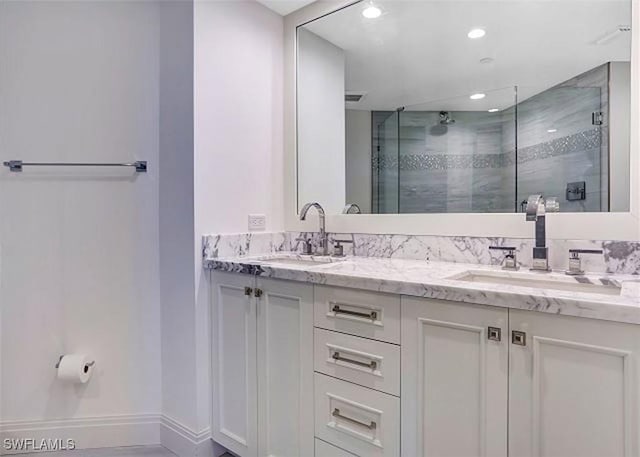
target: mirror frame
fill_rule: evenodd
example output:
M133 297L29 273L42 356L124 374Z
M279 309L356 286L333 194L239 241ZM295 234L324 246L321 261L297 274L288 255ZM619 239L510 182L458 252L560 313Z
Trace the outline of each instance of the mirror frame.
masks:
M630 200L630 212L590 213L560 213L548 215L547 233L548 239L562 239L617 240L640 241L640 38L640 0L630 0L632 4L631 95ZM524 214L514 213L441 213L437 214L373 214L353 215L327 214L327 231L339 233L366 233L420 235L530 238L534 237L534 226L526 222ZM285 230L290 231L318 231L317 222L313 220L304 222L298 219L297 170L297 93L296 89L297 49L297 27L343 8L360 2L362 0L319 0L284 17L284 156L285 160L284 187Z

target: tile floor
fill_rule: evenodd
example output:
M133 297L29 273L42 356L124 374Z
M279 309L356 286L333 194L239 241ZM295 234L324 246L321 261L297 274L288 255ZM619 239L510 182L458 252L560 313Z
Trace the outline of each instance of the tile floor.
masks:
M108 457L176 457L176 455L165 448L161 446L137 446L133 447L112 448L100 449L90 449L69 451L45 453L24 454L20 454L20 457Z

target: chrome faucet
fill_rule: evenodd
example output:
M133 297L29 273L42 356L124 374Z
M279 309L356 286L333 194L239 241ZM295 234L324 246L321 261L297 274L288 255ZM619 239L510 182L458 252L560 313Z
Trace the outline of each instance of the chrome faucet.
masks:
M546 245L546 223L545 221L547 212L558 212L559 206L556 198L548 198L546 201L542 195L531 195L528 199L526 209L526 221L535 221L535 245L533 249L533 257L531 270L542 271L550 271L548 259L548 248Z
M342 211L342 214L362 214L360 207L356 204L354 203L350 203L346 205L345 205Z
M319 224L320 246L318 246L322 248L322 255L328 255L328 238L326 230L325 221L325 211L319 203L315 202L311 202L304 205L300 212L300 220L305 221L308 211L313 207L315 207L318 213L319 217Z

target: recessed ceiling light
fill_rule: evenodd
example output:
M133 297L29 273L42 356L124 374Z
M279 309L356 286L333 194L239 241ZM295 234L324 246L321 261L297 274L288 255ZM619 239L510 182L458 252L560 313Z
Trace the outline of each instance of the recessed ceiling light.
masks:
M491 108L493 109L489 109L488 112L490 113L494 113L499 111L499 109L497 108Z
M474 93L476 94L472 94L469 98L472 100L479 100L485 98L486 94L482 93Z
M548 129L547 132L549 133L553 133L557 132L557 129L553 128L554 129Z
M362 11L362 14L365 18L370 19L374 19L380 17L382 13L381 9L375 6L371 5L370 5Z
M469 31L467 36L471 39L476 39L484 37L486 35L486 31L480 28L476 28Z

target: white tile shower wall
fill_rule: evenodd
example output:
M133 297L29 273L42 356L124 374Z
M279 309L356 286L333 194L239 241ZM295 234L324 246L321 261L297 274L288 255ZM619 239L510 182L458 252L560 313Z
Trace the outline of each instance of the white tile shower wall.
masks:
M490 265L499 265L503 257L503 252L490 250L489 246L512 246L516 248L518 261L522 267L530 267L533 239L524 239L492 237L456 237L379 234L357 234L329 233L330 239L346 239L354 242L345 245L345 254L366 257L399 258ZM633 274L640 274L640 243L621 241L549 240L550 263L553 268L559 270L566 269L570 249L603 249L603 255L583 255L583 268L590 272L599 272ZM311 238L317 242L318 233L274 232L275 233L253 234L207 235L203 237L203 257L207 259L266 254L287 251L301 251L301 243L298 238Z

